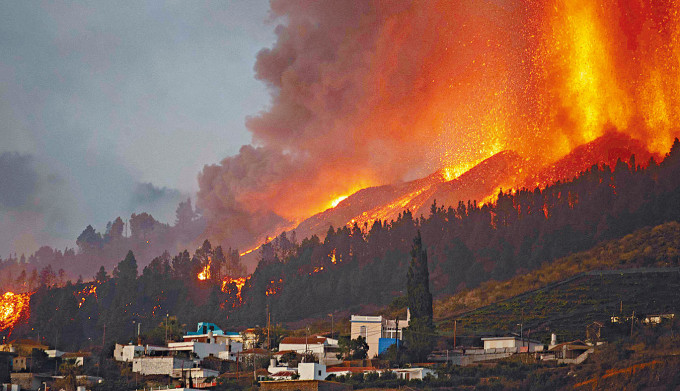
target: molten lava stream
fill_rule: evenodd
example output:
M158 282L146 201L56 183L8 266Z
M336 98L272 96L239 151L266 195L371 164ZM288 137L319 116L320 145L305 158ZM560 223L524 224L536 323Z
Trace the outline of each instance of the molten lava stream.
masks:
M9 329L9 335L20 321L28 318L30 311L29 304L31 296L34 292L29 293L19 294L11 292L5 292L0 298L0 332Z

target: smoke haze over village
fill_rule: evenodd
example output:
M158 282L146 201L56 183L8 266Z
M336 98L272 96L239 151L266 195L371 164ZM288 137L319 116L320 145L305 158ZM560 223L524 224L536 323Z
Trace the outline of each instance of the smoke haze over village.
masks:
M267 1L188 3L181 2L109 3L58 3L47 2L3 3L0 7L0 186L0 254L29 253L44 245L73 247L78 234L90 223L103 232L108 221L146 211L162 222L174 223L177 205L198 190L196 177L202 166L238 152L239 147L251 141L244 124L244 117L267 105L266 87L252 77L256 52L274 42L273 27L267 23Z

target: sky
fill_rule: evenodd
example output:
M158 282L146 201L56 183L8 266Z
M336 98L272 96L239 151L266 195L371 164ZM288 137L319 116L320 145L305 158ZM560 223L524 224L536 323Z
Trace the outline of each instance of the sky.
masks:
M274 43L274 24L268 21L269 3L263 0L240 1L164 2L51 2L0 2L0 258L12 253L30 253L42 245L71 246L88 223L103 232L108 221L146 210L163 222L173 223L177 204L198 191L197 176L203 166L237 153L240 147L252 141L245 125L246 118L266 109L269 99L266 85L254 77L255 54Z

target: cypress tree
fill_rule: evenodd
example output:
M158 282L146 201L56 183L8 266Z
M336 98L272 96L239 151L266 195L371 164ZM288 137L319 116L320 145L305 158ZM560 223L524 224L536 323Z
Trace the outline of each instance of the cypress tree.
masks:
M407 298L411 315L409 326L404 332L404 337L409 357L412 362L425 362L428 355L433 349L435 340L435 330L433 322L432 296L429 289L429 274L426 251L423 247L420 230L417 232L411 252L411 259L407 276Z
M425 319L430 324L432 324L433 315L432 302L432 296L429 289L429 273L427 257L427 253L422 244L422 238L419 230L417 235L414 239L412 248L410 253L411 259L407 276L407 293L408 303L412 319L421 318Z

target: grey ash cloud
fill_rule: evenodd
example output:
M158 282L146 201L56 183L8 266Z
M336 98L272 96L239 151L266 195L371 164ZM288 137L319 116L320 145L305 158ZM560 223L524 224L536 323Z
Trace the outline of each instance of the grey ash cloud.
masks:
M16 152L5 152L0 155L0 209L23 209L30 206L36 194L39 180L32 156L28 155L23 155Z

